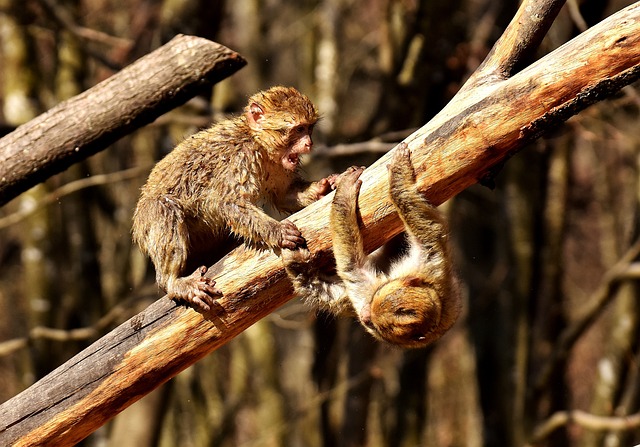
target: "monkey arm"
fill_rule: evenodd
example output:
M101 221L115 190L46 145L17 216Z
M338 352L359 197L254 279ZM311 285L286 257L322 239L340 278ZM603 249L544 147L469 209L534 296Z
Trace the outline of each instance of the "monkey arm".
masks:
M361 287L369 283L366 266L367 262L362 236L358 226L357 213L357 198L360 190L361 182L358 178L362 172L362 168L350 168L338 179L336 192L330 213L330 222L333 244L333 249L336 262L337 272L341 279L346 283L348 295L352 298L355 297L351 290L354 286ZM363 291L358 291L355 295L361 296Z
M445 281L449 275L451 266L448 239L448 231L446 222L438 210L421 195L416 186L414 172L410 159L409 148L405 145L398 148L389 167L390 196L404 224L410 241L411 252L408 258L416 260L420 268L441 281Z
M312 265L310 253L307 249L300 249L296 250L283 250L281 256L284 262L285 269L294 286L295 292L307 302L320 308L329 311L334 314L353 314L353 309L347 296L345 286L336 275L325 275Z
M316 182L311 182L300 178L293 182L289 190L286 194L274 198L274 203L278 210L289 213L296 212L318 200L332 191L332 176L322 179Z
M410 158L410 152L406 144L401 144L395 153L392 161L389 166L389 177L390 197L405 225L406 230L412 238L419 242L421 246L428 250L436 248L442 250L446 246L447 226L445 221L437 209L424 198L417 189L414 170Z
M447 245L447 226L445 221L438 210L424 199L420 193L414 187L410 187L405 190L393 194L392 200L398 211L399 215L403 221L407 232L410 238L426 250L443 250Z
M248 245L259 246L264 244L271 248L288 248L293 249L303 244L304 240L299 231L291 222L287 221L280 222L269 216L259 207L248 201L238 201L234 202L225 202L221 203L217 210L219 214L232 233L243 238Z

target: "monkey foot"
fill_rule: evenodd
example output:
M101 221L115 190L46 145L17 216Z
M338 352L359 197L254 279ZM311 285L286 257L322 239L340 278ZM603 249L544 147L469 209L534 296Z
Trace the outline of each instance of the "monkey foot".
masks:
M414 176L413 167L411 161L411 153L407 144L403 142L398 145L398 146L393 154L392 160L387 166L392 175L411 178Z
M365 168L363 167L351 166L343 173L339 177L336 182L339 196L354 197L358 195L362 182L359 178Z
M207 270L207 266L201 266L193 273L186 277L177 278L173 283L168 293L171 298L181 302L186 302L195 308L204 312L208 312L214 304L216 299L222 296L222 292L215 287L215 281L211 278L205 276Z

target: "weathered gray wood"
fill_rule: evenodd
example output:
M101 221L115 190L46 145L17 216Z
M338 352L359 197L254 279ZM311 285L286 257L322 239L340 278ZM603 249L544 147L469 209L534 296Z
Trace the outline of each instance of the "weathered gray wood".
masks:
M247 63L240 55L223 46L199 37L181 35L175 38L168 43L83 93L61 103L0 139L0 206L32 186L105 148L123 136L151 122L161 115L187 101L206 85L217 82L231 75Z
M0 445L70 445L79 441L127 406L199 359L217 348L291 298L291 288L278 257L268 252L258 253L240 247L214 266L211 271L225 295L211 313L203 316L192 310L176 306L164 298L121 326L22 393L0 406ZM480 74L483 81L463 90L440 114L405 140L411 149L419 185L431 202L440 203L482 178L492 166L506 159L541 133L587 106L640 77L640 7L638 3L618 13L539 61L511 77L496 76L490 81L490 69ZM371 249L379 246L401 230L401 224L388 201L386 165L389 157L385 156L364 172L359 204L364 227L365 244ZM325 262L330 258L331 242L327 233L329 196L291 217L302 232L317 262ZM500 42L493 51L498 67L522 57ZM522 8L536 8L540 1L524 1ZM535 19L520 14L518 20L531 25Z

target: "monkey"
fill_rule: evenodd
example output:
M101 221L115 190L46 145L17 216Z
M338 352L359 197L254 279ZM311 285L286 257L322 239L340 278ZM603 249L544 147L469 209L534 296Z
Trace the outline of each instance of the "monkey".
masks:
M299 172L300 156L313 150L312 132L319 113L309 98L293 88L279 86L251 95L243 114L220 122L185 139L155 165L142 189L133 217L132 230L133 240L155 265L157 283L174 300L188 304L206 313L221 295L213 279L206 277L207 267L203 263L216 261L241 240L254 248L278 250L283 248L294 249L302 245L304 240L298 228L288 220L279 221L267 215L261 205L271 205L281 212L289 213L297 211L329 193L334 186L336 174L312 183L304 180Z
M390 262L385 251L378 251L368 256L364 253L363 242L357 219L357 200L362 182L359 178L364 168L350 168L336 180L336 191L330 212L330 224L337 275L327 276L310 268L310 252L305 248L283 251L282 258L288 275L293 283L296 293L322 308L338 315L355 314L365 329L377 339L405 348L417 348L427 346L441 337L459 317L461 306L459 287L452 265L446 222L437 209L422 196L417 189L408 146L402 143L396 150L389 165L389 182L390 198L404 224L408 251L397 260Z

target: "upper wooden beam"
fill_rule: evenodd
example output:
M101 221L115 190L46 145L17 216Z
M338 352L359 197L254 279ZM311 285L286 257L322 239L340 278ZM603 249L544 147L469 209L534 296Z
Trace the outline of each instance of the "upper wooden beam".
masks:
M206 86L226 78L244 66L246 62L239 54L221 45L199 37L179 35L166 44L88 90L57 105L45 113L20 126L14 131L0 139L0 206L36 184L107 147L118 139L147 124L193 97Z

